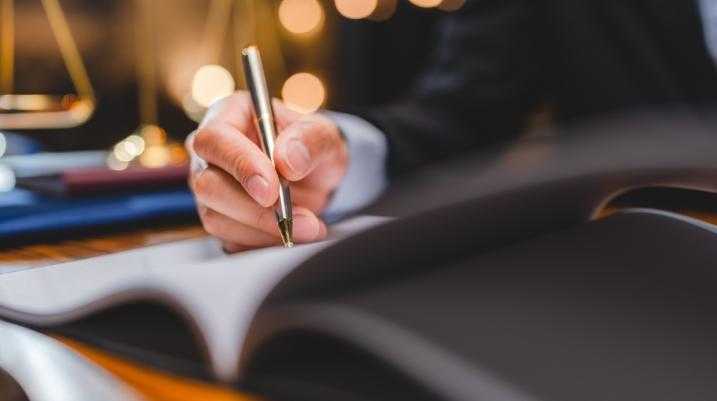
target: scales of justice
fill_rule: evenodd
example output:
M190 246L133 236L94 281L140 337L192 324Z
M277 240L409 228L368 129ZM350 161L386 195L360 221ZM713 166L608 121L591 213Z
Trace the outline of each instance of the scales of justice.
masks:
M59 0L40 0L75 92L71 94L19 94L14 92L15 56L15 0L0 0L0 129L11 130L42 129L65 129L82 125L90 119L97 106L95 93L85 65ZM107 163L110 168L120 170L135 165L146 167L159 167L186 162L186 155L181 144L168 140L165 130L158 123L158 85L155 50L156 34L153 22L157 15L156 0L133 0L136 32L135 53L135 70L137 75L138 103L140 121L136 130L115 145L108 157ZM210 66L219 64L222 45L231 28L236 49L250 41L255 41L257 34L254 20L267 12L265 2L249 0L210 0L208 4L208 11L201 46L203 61ZM275 75L286 75L285 68L275 32L264 32L268 57L267 68L276 70ZM191 84L181 104L187 116L196 121L201 119L208 106L192 101ZM236 76L243 77L238 70ZM240 77L239 86L244 85ZM230 90L234 90L234 81Z

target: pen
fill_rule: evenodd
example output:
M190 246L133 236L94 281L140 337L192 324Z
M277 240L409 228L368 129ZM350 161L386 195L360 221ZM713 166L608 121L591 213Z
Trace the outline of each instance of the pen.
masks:
M242 60L246 81L254 107L255 121L258 131L262 149L274 164L274 149L277 130L270 96L268 90L260 54L256 46L251 46L242 50ZM281 236L284 246L293 247L292 221L292 209L289 185L285 179L280 177L280 183L279 197L275 207L275 211Z

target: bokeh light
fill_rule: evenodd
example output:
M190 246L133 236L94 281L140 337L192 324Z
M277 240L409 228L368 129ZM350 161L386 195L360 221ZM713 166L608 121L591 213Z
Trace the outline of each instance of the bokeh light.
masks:
M424 8L429 8L439 6L442 2L442 0L409 0L411 3L419 7Z
M280 4L278 10L279 20L284 28L290 32L296 34L307 34L315 32L319 30L323 24L324 20L324 11L318 0L283 0Z
M368 18L375 21L383 21L387 20L393 16L396 11L398 0L381 0L376 8Z
M207 108L215 101L230 95L235 91L235 82L231 74L224 67L217 65L203 65L195 74L192 81L192 99L201 106Z
M351 19L358 19L367 18L374 13L378 6L378 0L334 0L335 6L339 13L345 17Z
M123 141L122 141L124 149L126 152L136 157L143 153L145 149L145 141L140 135L133 134L128 137Z
M127 151L127 142L124 140L118 143L114 146L113 151L114 158L121 162L129 162L137 156Z
M3 165L0 165L0 192L4 192L11 191L15 186L16 182L16 178L14 173L12 169Z
M171 156L169 147L162 145L148 146L145 151L140 155L139 160L140 164L145 167L156 168L165 166L169 164L171 160Z
M319 78L314 75L308 73L302 72L293 75L287 79L282 88L282 97L287 106L302 113L310 113L315 111L321 107L324 102L326 97L326 93L324 85Z
M440 10L447 11L455 11L459 9L465 4L466 0L442 0L442 1L438 7Z
M110 152L106 160L106 164L109 169L117 171L121 171L127 169L129 166L129 162L123 161L118 160L116 157L114 152Z

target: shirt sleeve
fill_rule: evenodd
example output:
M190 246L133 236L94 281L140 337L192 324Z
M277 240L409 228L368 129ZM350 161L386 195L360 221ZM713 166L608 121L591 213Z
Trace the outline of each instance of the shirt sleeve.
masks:
M378 198L388 185L388 181L386 168L388 147L387 140L383 132L362 118L344 113L327 111L323 113L335 122L343 134L347 144L349 156L349 164L346 175L334 193L333 197L324 213L325 220L332 221L366 207Z

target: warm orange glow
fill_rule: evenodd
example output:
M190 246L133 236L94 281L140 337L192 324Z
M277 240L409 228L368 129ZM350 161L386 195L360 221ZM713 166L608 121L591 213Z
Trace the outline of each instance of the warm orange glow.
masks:
M156 125L148 124L150 125L144 125L139 128L138 133L142 138L145 142L147 146L164 145L167 141L167 135L165 130L160 127Z
M426 8L436 7L442 3L442 0L409 0L411 3L419 7Z
M459 9L464 5L466 0L442 0L442 1L438 7L440 9L444 11L455 11Z
M139 156L139 161L142 166L147 167L153 168L162 167L168 165L171 159L170 151L168 147L163 145L148 146L145 151Z
M231 401L260 401L258 397L239 392L233 388L219 384L213 384L165 372L131 360L120 358L114 355L80 342L59 336L54 337L79 354L105 369L138 392L144 400L153 401L175 401L198 400Z
M395 13L397 6L398 0L381 0L378 5L378 6L370 16L369 19L376 21L383 21L389 19Z
M288 78L284 84L282 90L282 97L287 106L302 113L308 113L316 111L324 103L326 96L325 88L320 79L313 75L308 73L297 73Z
M372 15L378 6L378 0L334 0L335 6L340 14L347 18L354 19L359 19L366 18Z
M235 88L235 83L233 78L229 72L223 67L218 65L204 65L195 74L192 81L192 97L195 102L201 106L207 108L215 101L232 94Z
M306 34L314 32L320 29L324 19L324 12L320 3L316 0L283 0L280 4L278 10L279 19L283 27L293 34Z

